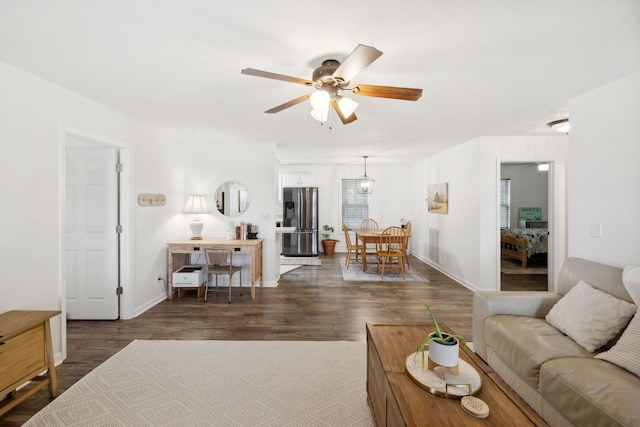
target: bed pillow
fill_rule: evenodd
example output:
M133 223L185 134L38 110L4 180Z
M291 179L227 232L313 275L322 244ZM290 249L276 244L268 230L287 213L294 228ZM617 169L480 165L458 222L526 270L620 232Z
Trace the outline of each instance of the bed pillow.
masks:
M614 338L623 327L627 325L636 310L636 306L595 288L581 280L553 306L545 318L547 322L571 338L588 351L592 352L598 349Z
M640 305L640 267L634 266L629 266L624 268L622 276L622 280L625 287L627 291L636 305Z
M595 356L595 358L605 360L614 364L640 377L640 344L640 309L629 324L616 344L609 350Z

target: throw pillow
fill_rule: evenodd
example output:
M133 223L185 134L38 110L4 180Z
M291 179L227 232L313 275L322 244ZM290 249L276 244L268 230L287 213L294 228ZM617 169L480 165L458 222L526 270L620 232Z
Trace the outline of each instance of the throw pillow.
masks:
M577 284L553 306L545 318L547 322L571 338L588 351L593 352L615 337L618 333L629 321L636 311L636 306L595 288L582 280Z
M640 350L640 309L629 324L616 344L609 350L595 356L595 358L605 360L625 369L634 374L640 376Z
M634 266L629 266L624 268L622 276L622 280L625 287L627 291L636 305L640 305L640 267Z

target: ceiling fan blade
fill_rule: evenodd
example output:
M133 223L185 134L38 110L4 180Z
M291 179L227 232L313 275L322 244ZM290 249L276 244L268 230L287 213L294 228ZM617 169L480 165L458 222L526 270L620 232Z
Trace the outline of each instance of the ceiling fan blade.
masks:
M357 120L355 113L353 113L348 117L345 118L339 106L337 101L335 99L331 99L331 104L344 125L351 123L356 120Z
M359 84L353 86L350 90L354 95L387 98L404 100L417 101L422 95L422 89L408 88L384 86L365 85Z
M337 79L341 79L346 82L348 82L360 72L382 55L382 52L373 47L359 44L349 55L339 67L335 71L333 74L333 78Z
M299 84L306 85L313 85L312 81L305 79L294 77L273 73L250 68L246 68L241 71L242 74L278 80Z
M306 94L299 97L289 101L285 103L275 107L269 110L265 111L265 113L276 113L290 107L305 101L305 100L309 99L310 95Z

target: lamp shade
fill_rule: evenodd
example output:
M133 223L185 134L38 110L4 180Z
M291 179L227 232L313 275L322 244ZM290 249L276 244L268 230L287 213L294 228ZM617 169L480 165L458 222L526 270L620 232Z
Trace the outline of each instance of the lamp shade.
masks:
M187 202L183 211L185 213L197 214L202 213L209 213L206 201L206 197L202 195L189 195Z
M346 118L350 116L354 113L356 109L359 105L359 103L349 98L341 97L338 103L340 110L344 116Z

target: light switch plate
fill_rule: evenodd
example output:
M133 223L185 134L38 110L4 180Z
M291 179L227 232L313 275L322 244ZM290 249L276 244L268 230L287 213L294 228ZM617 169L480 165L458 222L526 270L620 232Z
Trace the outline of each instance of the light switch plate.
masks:
M601 224L597 223L592 223L591 226L591 237L596 238L601 238Z
M139 195L138 200L139 205L144 207L153 206L162 206L166 205L166 195L162 194L152 194L144 193Z

